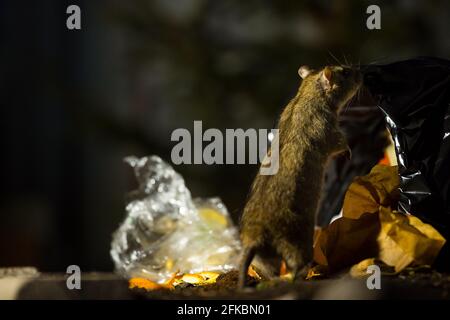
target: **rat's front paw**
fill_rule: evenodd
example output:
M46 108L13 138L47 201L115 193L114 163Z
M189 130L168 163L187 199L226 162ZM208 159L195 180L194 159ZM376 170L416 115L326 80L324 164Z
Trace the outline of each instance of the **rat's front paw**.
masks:
M349 146L347 146L346 150L343 152L345 156L348 159L346 160L351 160L352 156L352 152Z
M344 157L348 160L351 160L352 156L352 152L350 148L348 146L344 148L346 149L341 149L333 154L334 157Z

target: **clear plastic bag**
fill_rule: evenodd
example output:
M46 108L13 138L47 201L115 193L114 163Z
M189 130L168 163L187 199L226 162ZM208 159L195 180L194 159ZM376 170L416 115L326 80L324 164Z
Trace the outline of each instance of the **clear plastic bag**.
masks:
M124 159L134 170L139 185L137 190L130 193L130 199L126 207L127 214L125 219L113 236L111 247L111 255L117 271L126 277L144 277L156 282L163 282L171 277L175 272L186 273L194 273L204 271L228 271L237 267L240 244L237 230L230 219L226 208L219 198L202 199L192 199L190 192L185 185L183 178L169 165L156 155L142 158L130 157Z

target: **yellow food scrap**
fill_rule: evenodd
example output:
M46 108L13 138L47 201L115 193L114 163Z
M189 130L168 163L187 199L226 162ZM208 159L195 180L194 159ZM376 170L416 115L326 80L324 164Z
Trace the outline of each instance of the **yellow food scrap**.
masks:
M152 281L144 278L140 278L136 277L137 278L131 278L129 281L129 287L130 289L137 288L149 290L155 290L162 289L166 288L162 285Z
M374 265L378 266L380 269L382 275L394 275L398 274L392 266L387 265L381 261L377 259L373 258L370 258L363 260L360 262L351 267L350 272L349 272L352 277L357 278L364 278L369 276L373 273L371 272L367 272L369 266Z
M204 279L204 278L198 274L186 274L182 276L181 280L184 282L192 284L198 284L205 280Z
M280 276L282 276L288 273L287 268L286 262L283 260L282 260L280 268Z
M367 268L371 265L374 265L375 263L375 258L367 258L369 259L365 259L351 267L350 271L350 275L355 278L359 278L366 277L368 276L367 272Z
M211 282L212 283L216 282L217 279L221 273L217 272L207 271L199 273L203 278L204 276L205 281Z
M202 272L193 274L178 274L178 272L174 273L171 278L162 284L157 283L148 279L135 277L129 280L129 288L140 288L148 290L169 289L169 290L173 289L180 284L187 283L199 286L215 283L220 273L216 272L206 271Z
M260 276L252 265L250 265L248 269L248 270L247 274L253 278L258 279L256 280L260 280L262 279L261 276Z
M309 269L306 277L305 280L310 280L320 278L322 278L328 274L328 272L327 267L321 265L317 265Z
M180 279L182 283L183 282L188 283L199 286L209 284L215 283L220 273L214 272L199 272L201 273L191 274L186 274L182 275Z
M137 288L144 289L149 291L161 289L167 289L171 290L174 289L174 285L178 277L178 272L174 272L176 273L173 273L170 279L169 279L165 282L161 284L150 280L145 278L137 277L131 278L129 281L129 287L130 289Z

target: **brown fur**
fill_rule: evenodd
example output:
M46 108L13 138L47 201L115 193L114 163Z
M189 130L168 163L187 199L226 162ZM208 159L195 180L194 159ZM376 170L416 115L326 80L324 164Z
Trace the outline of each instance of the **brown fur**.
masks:
M243 288L248 267L256 254L262 265L258 266L265 272L272 273L279 266L273 264L273 258L282 257L296 278L304 270L305 266L312 261L312 246L315 218L320 199L325 165L330 156L349 150L345 137L338 127L338 112L358 90L362 78L358 71L338 66L330 66L318 71L312 71L305 67L299 68L299 74L304 78L296 95L285 108L280 117L278 125L279 133L279 171L274 175L257 175L252 185L249 197L241 218L241 238L243 246L243 254L240 269L239 286Z

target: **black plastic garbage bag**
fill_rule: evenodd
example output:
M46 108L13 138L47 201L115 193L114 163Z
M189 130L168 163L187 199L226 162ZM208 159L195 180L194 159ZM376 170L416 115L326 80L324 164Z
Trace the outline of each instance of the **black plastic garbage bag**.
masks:
M337 157L330 162L326 169L323 191L323 197L318 212L317 224L322 227L328 225L333 217L339 214L342 207L345 194L354 177L365 175L383 158L384 150L389 142L383 113L376 105L373 99L363 93L355 102L350 104L340 115L340 127L345 134L349 145L352 151L352 156L350 160L343 156Z
M366 68L364 77L365 85L377 101L378 105L385 115L387 125L394 141L399 168L400 182L400 193L399 210L410 213L418 217L423 221L432 225L449 241L450 229L450 61L437 58L424 57L384 65L370 66ZM450 264L446 257L446 265Z

